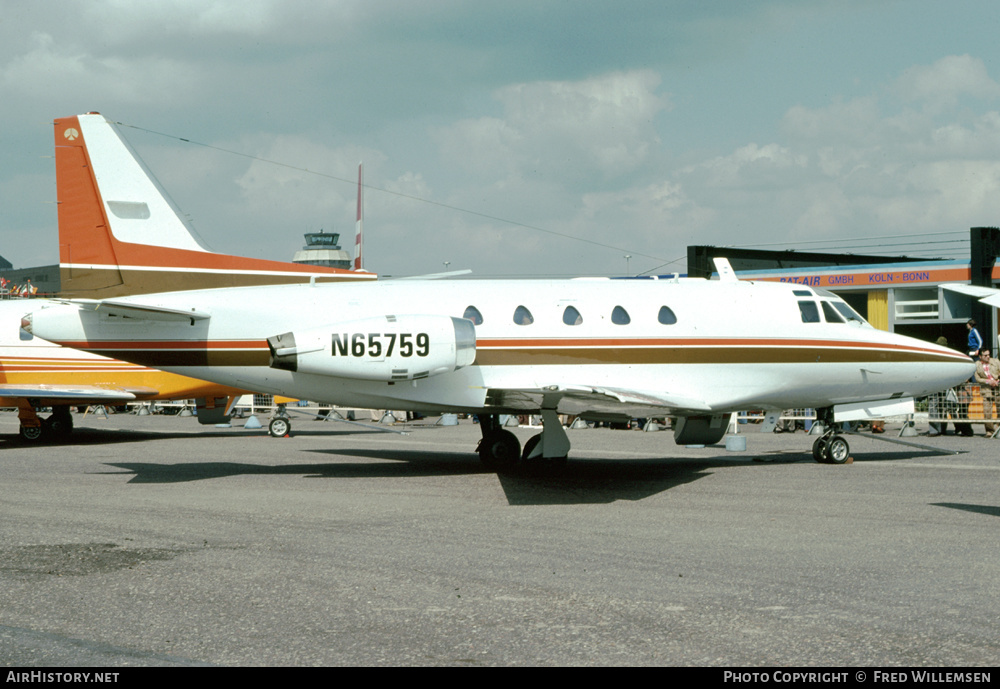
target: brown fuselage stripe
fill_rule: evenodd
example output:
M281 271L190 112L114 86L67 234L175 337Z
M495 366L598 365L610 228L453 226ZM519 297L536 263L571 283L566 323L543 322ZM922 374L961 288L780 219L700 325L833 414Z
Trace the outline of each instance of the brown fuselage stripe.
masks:
M153 368L176 367L264 367L269 366L270 356L268 350L213 350L209 349L179 350L150 350L92 349L87 351L111 358L121 359Z
M621 347L562 347L478 348L474 365L487 366L649 364L720 364L849 363L865 364L930 362L939 363L963 363L963 358L918 349L880 348L850 344L842 347L825 347L794 345L776 346L752 346L727 344L727 346ZM115 359L122 359L154 368L173 367L256 367L269 365L270 355L266 345L244 343L193 343L189 342L159 343L78 343L68 342L63 344Z
M486 366L523 365L555 365L620 364L749 364L782 363L872 363L901 362L952 362L956 359L922 352L883 350L827 349L795 347L775 348L749 348L743 347L714 349L681 347L683 348L636 348L489 350L477 350L476 364Z

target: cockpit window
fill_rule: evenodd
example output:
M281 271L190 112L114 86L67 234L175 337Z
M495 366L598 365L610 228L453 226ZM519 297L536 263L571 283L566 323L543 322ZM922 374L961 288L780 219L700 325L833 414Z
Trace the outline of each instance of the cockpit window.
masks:
M821 303L825 319L830 323L844 323L845 319L841 315L833 306L830 302L822 301Z
M820 322L819 310L815 302L811 301L799 301L798 304L801 316L802 322L807 323L816 323Z
M567 306L564 311L563 316L563 323L567 325L577 325L582 324L583 321L582 316L576 308L572 306Z
M832 302L834 306L848 322L856 322L866 326L870 326L860 314L859 314L845 302L839 301Z
M519 305L514 312L513 320L516 325L529 325L533 323L533 317L530 311L524 305Z
M664 305L659 309L658 319L659 323L667 325L677 324L677 319L673 311L669 307Z
M630 317L627 311L620 305L614 307L611 316L612 323L619 325L626 325L630 323Z
M483 318L479 310L475 306L471 305L464 310L463 318L470 320L475 325L481 325L483 322Z

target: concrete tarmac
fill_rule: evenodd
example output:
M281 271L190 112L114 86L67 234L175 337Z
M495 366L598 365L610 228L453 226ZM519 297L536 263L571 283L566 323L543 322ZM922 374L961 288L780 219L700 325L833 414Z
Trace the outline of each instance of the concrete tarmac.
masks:
M573 447L567 468L557 473L499 476L485 471L474 454L479 426L396 425L406 436L363 427L293 418L293 438L273 439L263 430L204 428L191 418L119 415L101 419L73 414L77 428L70 442L30 447L16 442L17 415L6 411L0 415L0 657L6 666L375 665L995 666L1000 663L998 537L1000 530L1000 440L950 437L912 439L938 450L889 445L866 435L850 438L854 463L840 466L816 464L806 434L760 434L746 425L747 452L675 446L671 432L568 430ZM513 429L524 443L537 430Z

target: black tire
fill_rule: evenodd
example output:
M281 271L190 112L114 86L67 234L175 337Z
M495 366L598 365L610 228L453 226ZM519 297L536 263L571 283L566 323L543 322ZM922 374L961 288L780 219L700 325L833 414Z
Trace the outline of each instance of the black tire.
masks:
M846 439L841 436L836 436L830 440L825 449L826 461L832 464L843 464L847 462L850 457L850 448Z
M491 471L510 471L519 463L521 455L520 443L515 435L509 431L503 430L498 430L490 433L480 441L477 451L483 464Z
M290 435L291 427L290 421L286 418L282 417L277 417L272 419L268 427L269 434L273 437L284 437Z
M43 428L45 433L51 436L52 440L57 440L66 438L71 435L73 428L73 419L68 407L55 407L52 414L48 418L43 421Z
M821 437L814 442L812 449L812 453L815 460L820 463L827 463L827 458L826 454L827 446L827 438Z
M27 426L21 425L19 428L19 436L22 441L30 443L40 443L43 437L43 428L40 426Z

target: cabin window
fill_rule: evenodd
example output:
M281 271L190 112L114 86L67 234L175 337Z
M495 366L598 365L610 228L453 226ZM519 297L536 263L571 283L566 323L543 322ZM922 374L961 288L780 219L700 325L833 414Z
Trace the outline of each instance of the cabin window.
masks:
M802 322L807 323L817 323L821 322L819 314L819 310L815 302L811 301L799 301L798 304Z
M626 325L630 323L630 317L627 311L620 305L614 308L611 315L612 322L617 325Z
M475 325L481 325L483 322L483 318L479 310L474 306L470 305L464 311L463 318L470 320Z
M530 311L524 305L519 305L514 312L513 320L516 325L529 325L533 323L533 317Z
M844 323L845 321L839 312L827 301L822 301L821 303L825 319L830 323Z
M667 306L661 306L658 315L658 322L665 325L669 325L676 324L677 320L673 311Z
M582 324L583 321L582 316L576 308L568 305L564 311L562 320L564 324L572 326Z

